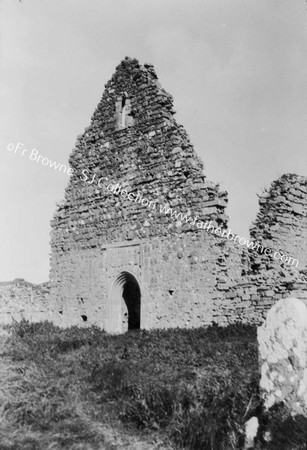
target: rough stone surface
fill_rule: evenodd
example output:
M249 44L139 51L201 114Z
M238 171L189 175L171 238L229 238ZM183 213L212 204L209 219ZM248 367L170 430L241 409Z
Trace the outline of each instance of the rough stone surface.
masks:
M277 180L272 183L269 189L266 189L259 199L260 210L255 221L250 229L252 239L261 244L258 251L249 251L250 262L250 267L254 280L263 277L265 282L275 283L288 282L307 282L307 177L300 176L293 174L285 174ZM284 260L271 258L273 257L265 253L264 248L269 248L283 256ZM293 257L293 260L287 260L287 256Z
M251 229L251 240L258 245L258 250L245 247L220 235L227 230L228 218L226 214L227 194L205 176L202 163L196 153L183 126L175 122L172 96L161 87L153 66L147 63L143 67L136 59L126 58L119 65L109 82L87 128L79 136L70 157L70 166L74 171L66 188L64 200L58 205L51 224L51 265L49 289L20 285L17 300L7 289L0 305L0 323L11 319L11 311L18 317L50 317L52 309L52 320L59 325L96 325L114 332L126 331L133 312L135 323L140 322L140 328L193 327L215 323L224 325L238 321L259 324L264 320L268 311L277 300L291 296L307 301L307 178L291 174L284 175L259 197L260 211ZM294 261L287 262L275 259L263 250L267 248L291 256ZM172 208L173 214L164 212L160 208ZM132 298L134 294L138 297L137 307Z
M51 295L62 324L83 324L86 315L86 325L96 324L106 328L108 324L124 313L125 305L121 307L112 293L112 287L121 274L126 272L135 276L141 291L141 327L146 328L178 326L189 327L212 323L219 315L219 286L226 279L233 284L240 280L242 250L225 239L197 227L197 222L211 223L211 228L227 229L227 217L224 212L227 202L227 193L219 190L219 186L206 181L202 165L183 127L175 121L171 96L162 89L152 66L141 66L137 60L127 58L118 66L114 75L107 84L102 98L92 118L91 124L79 138L70 159L74 173L67 188L64 202L59 206L52 223ZM157 205L155 209L109 192L107 187L111 182L124 188L128 193ZM159 210L166 205L193 219L188 223L180 216L175 219ZM125 122L121 108L128 101L129 120ZM114 322L114 329L119 331L120 324ZM95 173L97 178L89 185Z
M279 301L272 307L267 316L266 320L258 330L259 355L261 367L261 380L260 384L265 402L265 406L268 408L274 404L282 401L288 406L291 411L307 416L307 308L303 302L294 298L287 298Z
M257 434L259 423L258 418L254 416L249 419L245 424L245 442L244 449L248 450L253 448L254 444L254 440Z
M11 282L0 282L0 324L7 324L24 319L28 320L32 322L37 322L45 320L52 320L52 314L48 304L49 288L48 283L45 283L37 285L27 282L22 279L17 279Z

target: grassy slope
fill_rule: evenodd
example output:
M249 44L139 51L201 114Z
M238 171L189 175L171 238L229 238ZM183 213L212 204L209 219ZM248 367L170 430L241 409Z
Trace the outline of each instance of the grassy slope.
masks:
M2 351L0 403L0 450L72 449L151 449L182 448L219 450L242 448L244 424L259 406L257 349L255 329L247 326L233 326L225 329L215 328L188 330L144 331L118 336L110 336L95 328L61 330L48 323L32 325L25 322L13 327Z

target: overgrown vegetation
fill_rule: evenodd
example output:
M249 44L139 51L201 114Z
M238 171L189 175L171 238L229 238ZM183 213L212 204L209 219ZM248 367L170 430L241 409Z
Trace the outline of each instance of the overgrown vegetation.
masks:
M261 419L255 446L253 450L307 450L307 418L301 415L292 416L284 405L281 403L276 405L275 405L267 412L262 412L260 419Z
M104 449L129 448L133 449L176 448L219 450L243 448L244 438L244 424L253 415L259 415L258 374L256 331L254 327L239 325L222 328L215 326L204 329L130 332L124 335L110 336L96 328L80 329L74 327L64 330L58 329L49 323L33 324L24 321L13 326L2 353L6 367L0 374L3 381L3 394L0 398L0 446L1 450L71 449Z

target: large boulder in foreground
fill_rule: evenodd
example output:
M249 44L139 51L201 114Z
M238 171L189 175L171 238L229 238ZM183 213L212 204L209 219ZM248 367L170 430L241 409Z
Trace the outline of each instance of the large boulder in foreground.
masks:
M292 413L297 414L304 414L307 418L307 309L305 305L302 301L295 298L287 298L279 301L271 308L263 325L258 328L259 360L260 358L261 378L260 385L266 408L270 407L274 404L280 402L284 402Z

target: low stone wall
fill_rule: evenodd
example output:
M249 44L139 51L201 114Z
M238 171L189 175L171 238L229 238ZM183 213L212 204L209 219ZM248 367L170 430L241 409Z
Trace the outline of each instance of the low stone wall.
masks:
M229 260L226 265L222 259L219 263L220 267L208 285L208 292L203 289L206 285L201 275L208 273L208 267L203 267L211 262L206 258L200 259L201 252L205 253L203 247L198 246L199 256L194 255L195 261L194 269L187 279L187 290L179 293L176 288L168 279L172 277L166 262L163 258L164 244L150 250L149 255L157 260L161 266L159 274L154 269L147 280L146 275L141 283L143 307L142 327L148 328L173 327L172 320L182 327L188 327L208 325L213 322L224 325L236 322L262 324L266 318L269 310L279 299L290 297L296 297L307 305L307 283L285 283L281 285L264 285L258 286L248 282L236 284L229 286L228 279L239 279L239 274L234 271L229 274ZM101 292L94 295L92 291L88 293L86 286L83 292L76 291L76 296L56 305L49 303L50 283L35 285L22 279L17 279L11 282L0 282L0 324L7 324L24 319L34 322L49 320L60 326L79 325L84 326L93 324L104 327L105 317L97 312L105 307L101 295L105 293L106 281L102 286L97 285ZM173 268L184 277L185 262L185 255L188 262L191 249L187 248L178 262L178 267L172 260ZM150 305L145 302L149 284L155 282L154 290L156 294ZM166 294L176 300L176 308L171 301L172 311ZM157 323L151 320L151 316L158 308ZM94 303L98 309L93 320L91 313ZM193 285L199 296L190 293ZM152 302L157 302L157 297L161 298L161 302L154 306ZM83 324L82 314L89 320ZM144 260L146 267L151 267L151 263ZM94 277L93 267L89 266L89 270ZM179 262L184 267L181 274ZM79 321L73 320L73 316L79 317ZM228 270L223 271L223 263ZM230 256L235 261L235 254ZM223 275L227 281L223 283ZM103 267L99 267L101 272Z
M268 408L279 402L284 402L287 406L290 412L307 416L307 309L305 305L301 300L294 298L286 298L277 302L268 313L266 321L258 329L259 355L261 370L261 378L260 385L265 403L265 407Z
M266 284L264 281L262 285L253 284L250 282L246 282L229 287L224 293L224 300L219 306L216 311L214 319L218 324L226 324L236 322L261 324L266 318L269 310L279 300L284 298L295 297L299 299L307 305L307 282L295 282L291 283L287 282L280 284Z
M49 284L45 283L37 285L27 282L22 279L17 279L11 282L0 282L0 324L7 324L24 319L28 320L32 322L37 322L52 319L52 315L49 309L48 299L49 293Z

